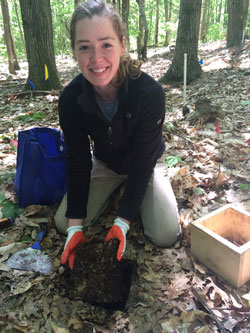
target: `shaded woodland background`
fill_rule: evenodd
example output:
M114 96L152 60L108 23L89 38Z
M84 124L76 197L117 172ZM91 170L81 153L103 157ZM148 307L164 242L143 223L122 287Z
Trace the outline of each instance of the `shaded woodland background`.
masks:
M147 61L147 48L152 47L173 45L175 49L175 55L170 69L162 79L162 81L181 81L183 77L183 54L187 53L188 65L187 76L189 82L201 75L201 69L197 57L198 43L227 39L227 47L240 47L243 43L244 38L249 38L250 28L249 0L183 0L179 1L171 0L110 0L120 13L127 27L127 51L134 51L139 59ZM43 90L60 89L61 85L56 71L55 55L70 54L69 33L69 21L74 8L81 1L27 0L1 0L2 15L0 23L3 28L0 38L1 57L0 62L8 61L10 74L20 69L19 60L27 60L29 65L29 73L25 89L34 89ZM49 82L45 76L47 72L49 76Z

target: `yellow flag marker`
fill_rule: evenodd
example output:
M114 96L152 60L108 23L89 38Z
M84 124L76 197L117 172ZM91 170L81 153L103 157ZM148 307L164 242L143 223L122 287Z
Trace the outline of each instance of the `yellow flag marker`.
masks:
M46 63L45 65L45 80L47 81L49 78L48 69Z

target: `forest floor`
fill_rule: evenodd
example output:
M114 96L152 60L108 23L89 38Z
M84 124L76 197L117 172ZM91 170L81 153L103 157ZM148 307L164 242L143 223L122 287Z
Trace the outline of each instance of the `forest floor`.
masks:
M58 127L57 104L59 92L52 92L41 95L34 93L22 93L27 73L27 63L21 64L22 68L16 75L8 75L6 66L1 63L0 86L0 112L1 116L0 133L0 203L2 212L15 209L18 214L14 224L0 233L0 332L46 332L123 333L131 332L135 333L250 332L250 281L239 288L235 288L195 259L190 253L190 226L191 222L227 204L231 204L250 213L250 45L247 41L242 49L226 49L224 43L203 44L199 49L199 56L203 61L203 76L187 86L187 103L192 114L195 110L195 102L202 97L207 97L214 104L219 105L225 113L224 119L214 119L205 123L199 121L192 125L182 113L182 85L163 85L166 92L167 108L164 135L166 142L167 173L170 178L178 203L181 223L183 230L182 237L172 248L164 249L156 247L145 238L140 225L136 223L132 225L127 237L127 247L125 258L136 262L136 270L132 277L131 287L126 308L113 310L100 306L92 305L81 300L71 300L66 290L60 287L65 269L60 264L60 258L66 238L56 231L53 218L57 205L51 207L41 206L31 206L24 210L17 212L16 199L13 187L16 161L16 152L10 140L16 140L18 131L37 126ZM9 256L18 250L30 246L34 241L39 225L45 221L49 226L48 234L43 243L43 248L53 262L53 272L49 275L27 271L10 270L5 263ZM93 227L84 230L87 239L103 239L112 224L120 194L118 191L112 198L109 206ZM150 49L148 61L143 64L143 69L157 79L165 73L172 60L172 54L169 49ZM78 71L76 65L70 57L57 57L57 66L62 84L67 84ZM232 272L238 268L232 267Z

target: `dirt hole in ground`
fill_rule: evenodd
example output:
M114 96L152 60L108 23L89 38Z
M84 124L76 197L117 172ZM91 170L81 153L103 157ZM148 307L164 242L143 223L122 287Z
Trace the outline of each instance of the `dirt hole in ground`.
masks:
M74 300L80 300L95 305L99 305L109 309L120 310L125 310L129 294L132 279L135 274L136 262L126 259L119 261L116 258L116 254L118 247L119 241L115 239L108 242L102 242L93 240L79 245L76 254L76 258L74 268L72 272L68 269L65 270L64 279L65 288L68 290L68 298Z

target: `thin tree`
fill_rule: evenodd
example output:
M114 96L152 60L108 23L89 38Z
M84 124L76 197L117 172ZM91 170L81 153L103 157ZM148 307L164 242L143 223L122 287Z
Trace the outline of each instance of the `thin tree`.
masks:
M244 9L244 0L228 0L228 20L227 41L227 47L238 47L242 46L243 40L243 31Z
M223 28L226 28L228 23L227 15L225 14L228 14L228 0L225 0L224 9L224 17L223 24Z
M143 16L139 15L138 29L137 42L137 49L138 59L142 59L141 58L142 50L141 52L143 45L143 24L142 17Z
M28 78L25 88L30 89L45 90L60 89L61 87L56 68L54 50L52 24L52 17L50 4L50 0L20 0L21 13L22 19L27 53L28 67L29 71Z
M179 82L183 81L184 58L184 54L187 53L187 81L188 83L201 76L202 71L198 59L198 44L199 30L201 7L201 0L181 0L180 4L179 19L175 52L173 61L170 67L164 76L159 80L162 82Z
M202 40L203 39L203 35L205 19L206 5L207 4L206 0L202 0L201 11L200 23L199 34L199 40Z
M250 0L244 0L243 15L243 31L245 30L247 22L248 15L249 1Z
M121 12L121 1L119 0L117 0L117 4L116 7L119 12L120 14Z
M15 8L16 16L18 24L20 35L23 47L25 56L27 60L27 54L26 49L25 42L22 29L19 17L18 11L18 7L16 1L17 0L14 0L14 4Z
M159 27L159 6L160 0L156 0L156 8L155 23L154 39L154 45L156 45L157 47L158 43Z
M9 72L11 74L15 74L16 70L19 70L20 68L18 63L15 49L11 29L9 11L8 4L7 0L1 0L1 6L3 19L4 27L4 35L7 51L8 56Z
M112 0L106 0L106 2L112 4L113 7L117 9L115 10L118 10L119 13L120 9L120 1ZM83 0L79 0L80 2Z
M74 0L74 6L75 8L79 5L78 4L82 2L81 0Z
M171 34L171 30L170 30L169 26L168 26L171 21L172 13L172 0L168 1L170 0L164 0L164 6L165 16L166 28L165 41L165 45L168 46L169 44Z
M217 20L216 19L217 23L221 24L219 23L221 23L222 9L222 4L223 0L220 0L219 5L218 11Z
M129 51L130 46L129 37L129 28L128 24L129 10L129 0L123 0L122 3L122 19L126 27L126 40L127 50Z
M199 34L199 40L202 40L204 43L206 40L207 34L209 26L210 18L211 4L210 0L202 0L201 11L200 25Z
M144 8L144 0L136 0L138 4L140 13L140 20L143 26L143 32L141 30L141 35L139 35L138 43L137 44L138 58L144 60L148 59L147 58L147 49L148 33L149 33L147 21ZM142 44L142 39L141 37L143 33L144 32L144 39Z

